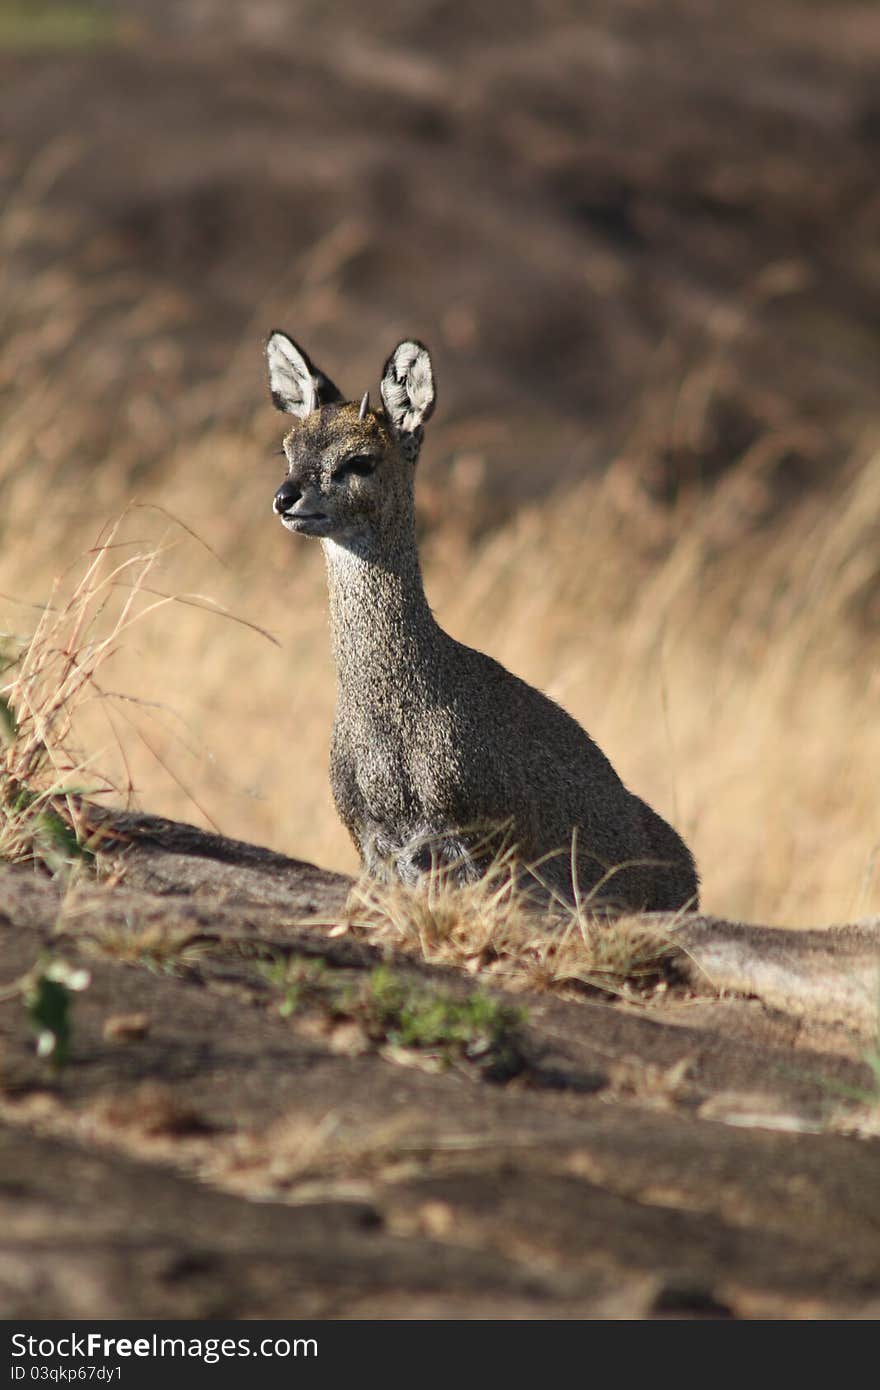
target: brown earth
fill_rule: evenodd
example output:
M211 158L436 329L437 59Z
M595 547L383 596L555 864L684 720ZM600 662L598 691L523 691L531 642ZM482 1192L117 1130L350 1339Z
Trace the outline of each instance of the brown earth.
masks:
M24 341L8 385L18 399L48 372L69 384L69 405L91 413L58 465L90 470L111 452L142 481L175 443L219 421L238 426L264 396L260 342L280 320L359 397L399 335L417 332L433 346L446 407L443 441L435 433L434 516L442 516L444 470L457 453L492 463L465 522L496 521L513 502L574 481L623 455L657 498L705 487L761 440L768 441L761 517L812 485L839 486L840 460L875 413L880 287L877 274L880 23L874 5L710 0L594 0L589 6L524 0L465 11L442 0L428 5L332 3L109 3L93 46L0 50L0 179L10 206L39 212L9 227L9 286L25 312L59 320L32 362ZM712 362L711 377L682 392L682 378ZM49 265L56 277L46 303L36 278Z
M119 843L101 856L102 876L67 888L22 867L0 870L0 978L5 986L28 970L42 950L89 970L92 982L75 1001L71 1058L56 1074L37 1056L25 1009L12 997L0 1007L0 1313L7 1317L426 1317L877 1316L880 1311L880 1100L866 1056L877 1049L877 1016L866 1005L880 973L880 924L802 933L693 918L673 929L679 946L664 985L646 1000L523 991L507 997L528 1012L500 1080L476 1058L455 1060L372 1037L354 1020L305 1004L283 1017L265 962L324 962L327 979L357 985L383 958L375 947L339 927L349 882L305 864L154 817L118 818ZM400 981L465 998L475 979L398 955L391 964Z

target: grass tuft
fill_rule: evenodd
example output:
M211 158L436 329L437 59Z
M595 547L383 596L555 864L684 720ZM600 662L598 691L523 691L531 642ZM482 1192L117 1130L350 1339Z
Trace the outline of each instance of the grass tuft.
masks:
M86 938L88 949L95 954L117 962L140 965L157 974L179 974L195 965L207 950L206 944L198 939L198 931L159 921L142 923L132 919L120 924L116 922L89 924L79 933Z
M0 834L0 861L36 863L56 875L91 863L104 832L90 820L90 798L109 795L129 803L134 790L127 743L119 736L113 710L131 725L130 707L149 713L168 710L164 704L106 689L98 678L120 650L133 625L170 604L196 607L262 632L220 605L188 593L169 594L149 584L152 572L174 544L169 527L154 545L118 538L124 514L115 524L105 528L76 571L55 579L49 603L40 606L41 616L33 635L25 641L6 634L0 653ZM103 714L110 743L94 749L94 718L90 724L93 750L87 757L80 753L76 727L87 712ZM178 786L181 780L151 746L146 734L134 724L139 738ZM124 773L124 781L101 770L109 753ZM173 523L187 535L193 534L181 523Z
M473 974L486 972L512 986L547 989L568 985L584 986L615 994L643 994L669 977L675 952L674 917L660 925L637 915L613 918L595 908L589 895L580 896L576 907L556 901L552 912L536 910L528 883L517 873L512 853L500 854L483 879L461 883L450 873L438 868L414 888L394 881L381 882L364 875L356 881L347 904L345 927L355 935L406 952L431 964L457 967Z
M62 580L57 578L34 633L15 657L9 657L9 638L0 698L0 861L37 863L56 875L93 861L96 838L87 821L82 798L118 790L77 752L73 725L81 704L105 697L97 676L132 623L165 600L143 603L146 581L158 558L158 551L136 552L120 559L115 544L118 524L107 532L87 557L67 596L62 593Z

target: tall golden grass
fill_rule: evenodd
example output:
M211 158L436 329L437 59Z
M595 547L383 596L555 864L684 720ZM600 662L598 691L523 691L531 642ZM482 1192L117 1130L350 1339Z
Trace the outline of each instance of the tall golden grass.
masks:
M621 460L574 490L527 507L490 533L471 540L467 470L450 466L444 516L424 537L426 585L439 621L459 639L484 649L558 700L589 729L629 784L679 827L696 852L708 912L790 925L841 921L880 910L880 810L876 789L880 752L880 666L864 622L876 571L876 519L880 511L880 454L869 447L843 465L834 499L808 494L759 527L751 523L774 454L766 439L709 490L688 494L672 510L646 502L631 461ZM144 474L142 451L155 452L156 417L138 406L138 382L109 424L99 457L91 453L89 374L103 369L77 349L77 327L92 308L56 261L35 280L1 285L0 386L8 406L0 433L0 628L13 643L31 633L59 575L91 546L106 521L129 507L120 537L151 553L177 517L181 543L155 556L150 583L187 601L163 606L132 630L103 667L103 685L139 699L117 703L113 735L97 702L82 702L73 729L84 760L153 812L187 818L334 868L354 870L355 856L331 804L326 755L335 698L320 547L285 534L269 514L280 473L272 452L281 430L262 394L235 424L199 423ZM33 234L26 200L8 210L1 227L6 242ZM139 331L147 332L160 304L139 306ZM247 621L276 635L278 649ZM220 621L224 609L247 622Z

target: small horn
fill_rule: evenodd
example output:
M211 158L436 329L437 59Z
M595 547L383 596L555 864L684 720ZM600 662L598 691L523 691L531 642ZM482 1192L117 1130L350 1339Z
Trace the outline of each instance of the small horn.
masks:
M359 420L364 420L369 408L369 390L364 395L360 406L359 415Z

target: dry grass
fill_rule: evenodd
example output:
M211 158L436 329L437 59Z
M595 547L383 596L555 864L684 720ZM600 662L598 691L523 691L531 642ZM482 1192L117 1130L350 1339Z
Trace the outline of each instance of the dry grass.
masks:
M197 932L160 922L141 922L134 919L125 923L111 922L88 923L77 935L81 936L88 952L118 962L135 963L157 972L172 973L181 972L195 965L208 952L207 944L197 941ZM63 924L66 931L72 929L68 913Z
M101 835L88 825L87 799L103 797L127 804L132 800L135 785L127 747L138 740L161 765L162 758L137 720L166 714L162 705L143 698L137 678L138 651L133 628L171 606L202 608L236 622L232 615L198 594L169 594L155 587L155 576L177 544L184 529L160 512L163 534L151 545L122 535L127 516L102 529L95 544L67 572L55 578L32 635L26 638L8 630L0 631L0 671L7 677L0 687L0 859L15 862L38 861L53 871L69 868L92 854ZM109 688L104 681L124 666L131 684L127 693ZM173 767L166 773L177 781Z
M830 506L827 498L807 498L767 530L751 531L747 524L747 499L760 485L747 460L710 494L665 517L654 557L645 556L638 510L625 492L630 482L624 467L558 503L535 508L480 549L456 595L448 581L437 610L447 625L547 690L587 726L629 782L677 824L694 849L703 877L703 905L718 914L793 924L838 921L880 909L880 882L875 871L880 825L872 769L880 752L877 715L880 667L863 634L877 587L874 533L880 500L880 456L868 452Z
M448 872L438 868L417 888L360 876L350 894L343 925L355 935L420 958L432 965L446 965L489 976L508 987L546 988L578 984L621 995L656 985L664 976L674 949L675 918L660 925L635 916L611 919L594 909L588 896L573 907L559 901L549 911L536 909L528 881L518 874L511 855L500 856L485 877L475 883L460 883Z
M116 525L103 535L84 561L80 575L69 579L69 592L58 578L32 635L26 643L6 632L6 682L0 689L0 721L3 733L0 772L0 858L14 862L37 860L53 870L71 865L90 851L91 835L83 819L80 797L120 791L103 772L100 748L85 756L78 749L73 727L83 703L105 697L97 676L135 621L167 600L146 601L148 578L157 561L157 551L128 553L118 547Z

